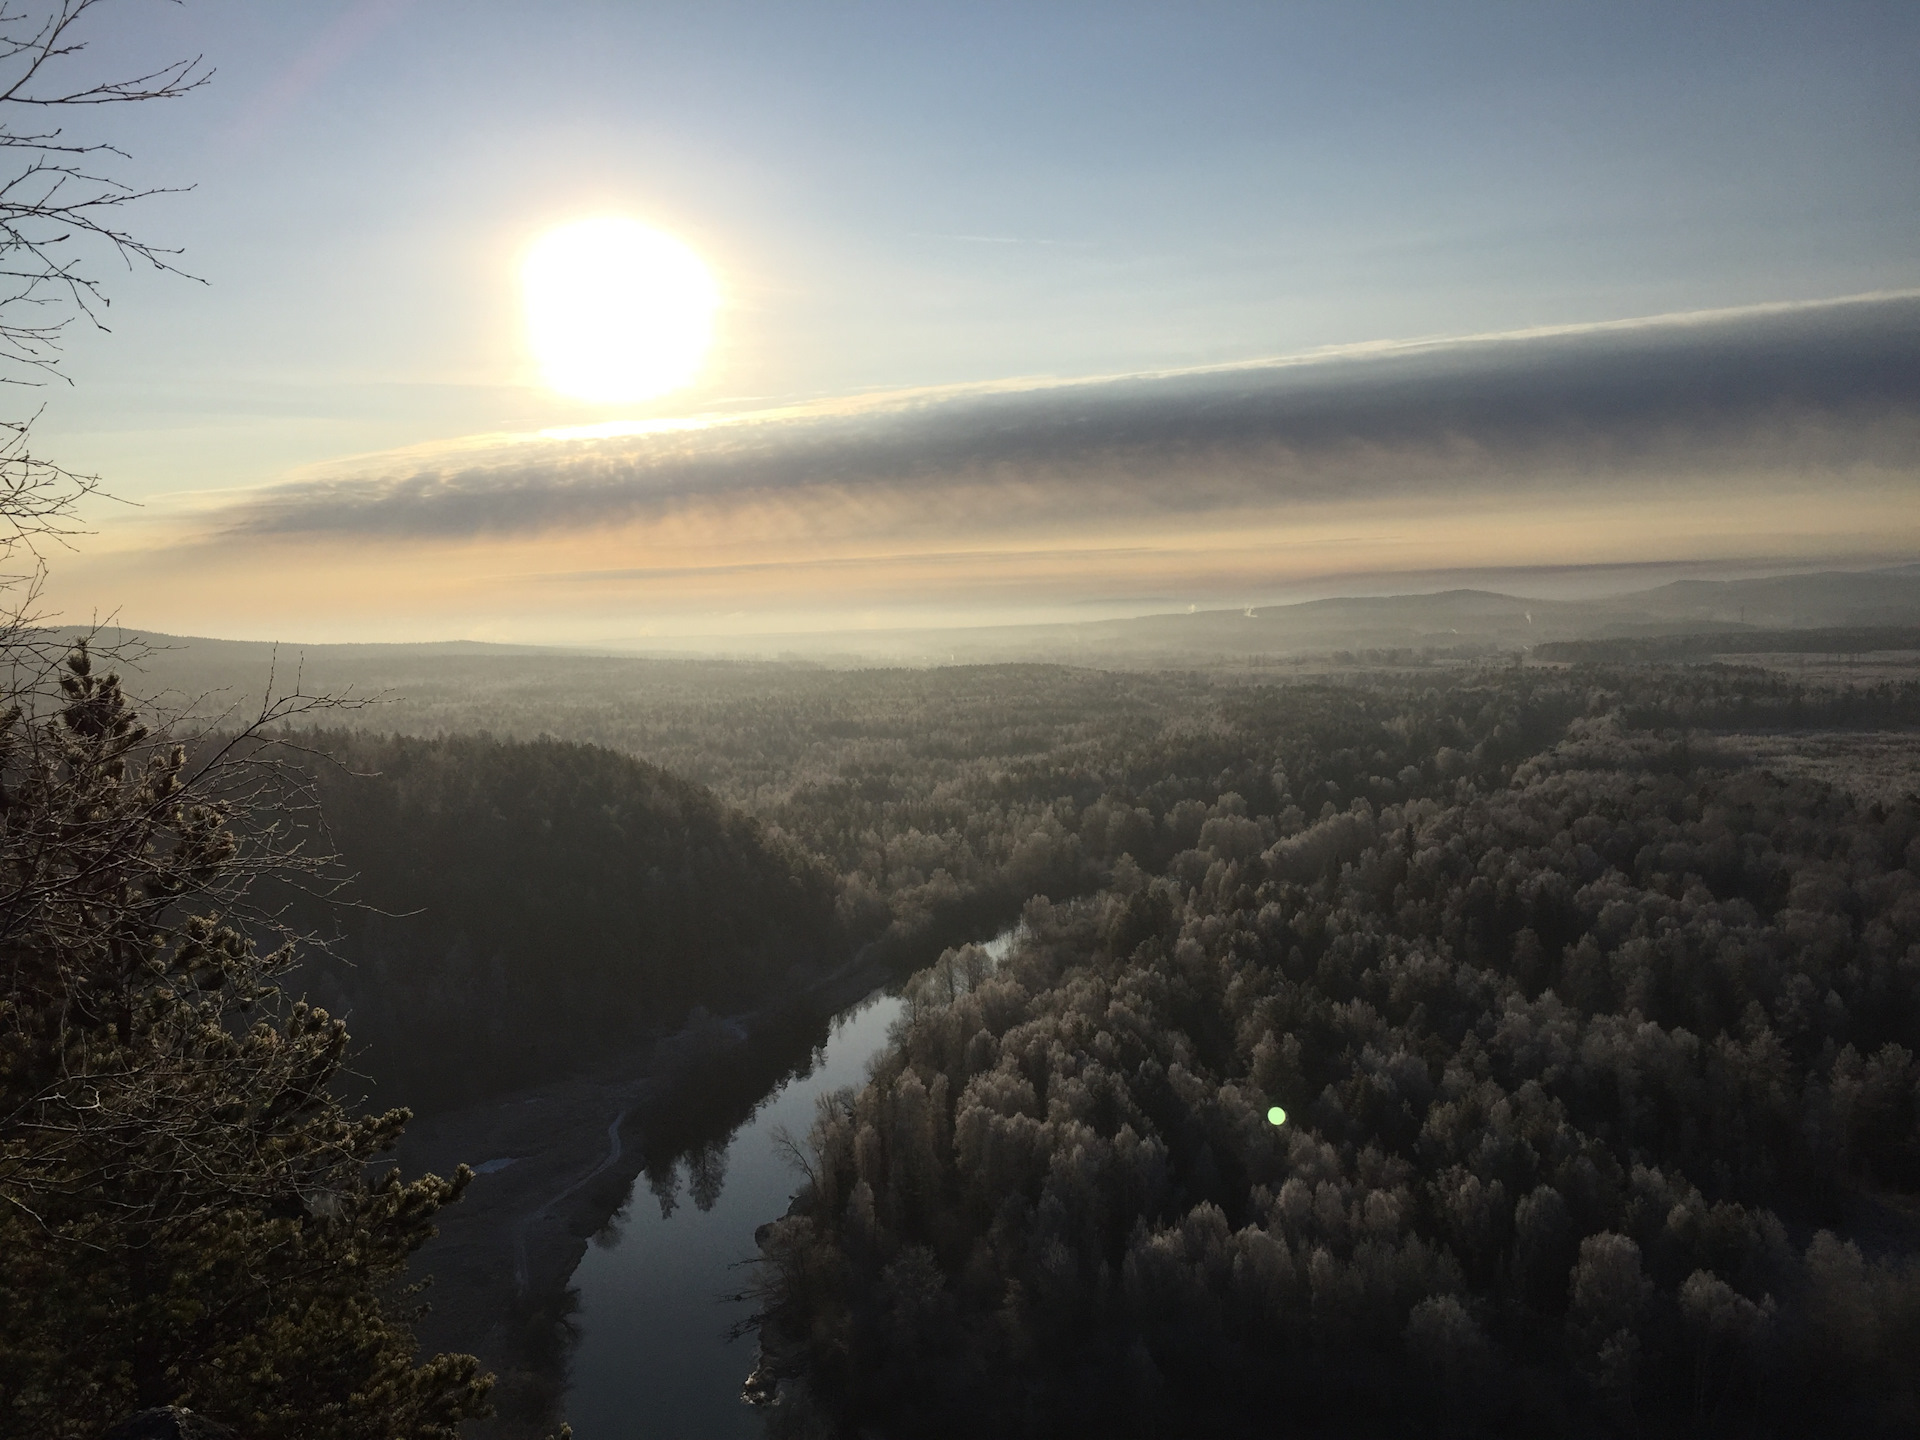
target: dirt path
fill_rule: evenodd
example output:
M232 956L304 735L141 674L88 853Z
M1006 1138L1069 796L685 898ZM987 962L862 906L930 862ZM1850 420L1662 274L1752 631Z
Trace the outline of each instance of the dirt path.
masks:
M517 1288L524 1295L528 1289L527 1238L530 1227L547 1218L554 1209L614 1166L623 1154L622 1128L633 1111L631 1106L622 1110L607 1126L608 1153L595 1168L549 1199L536 1210L523 1216L515 1227L515 1275Z
M447 1173L464 1161L480 1170L460 1202L435 1217L439 1233L415 1258L414 1273L433 1276L432 1310L420 1328L423 1344L493 1357L501 1353L503 1335L524 1296L561 1293L593 1227L596 1181L614 1185L608 1173L639 1158L620 1133L650 1088L646 1052L635 1051L625 1071L570 1078L415 1121L404 1138L398 1156L404 1174Z

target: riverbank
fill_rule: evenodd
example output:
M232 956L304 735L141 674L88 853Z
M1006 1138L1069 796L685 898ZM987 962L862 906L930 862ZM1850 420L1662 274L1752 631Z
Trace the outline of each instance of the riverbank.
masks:
M497 1375L499 1419L472 1432L504 1440L540 1436L554 1427L566 1376L570 1281L592 1238L615 1216L649 1159L689 1143L685 1116L672 1114L690 1094L740 1089L737 1105L722 1103L707 1124L724 1132L740 1122L764 1088L789 1068L805 1066L832 1017L887 984L888 972L869 964L852 965L775 1007L731 1017L698 1016L673 1035L641 1043L589 1069L460 1109L420 1118L410 1126L397 1155L405 1173L449 1173L462 1162L479 1172L462 1201L438 1216L439 1235L417 1254L409 1274L433 1279L423 1298L432 1308L416 1326L423 1350L474 1353Z

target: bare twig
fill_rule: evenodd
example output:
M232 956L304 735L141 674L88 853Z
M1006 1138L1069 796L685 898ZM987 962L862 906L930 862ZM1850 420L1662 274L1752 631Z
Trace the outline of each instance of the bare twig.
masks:
M73 137L43 118L66 109L179 98L207 84L213 73L198 56L116 79L63 81L70 62L87 50L86 25L97 8L114 0L53 0L42 4L0 0L0 152L11 152L18 164L10 173L0 168L0 386L37 386L58 377L64 334L75 317L103 331L110 298L87 262L104 251L128 269L138 265L178 275L177 251L143 239L122 221L129 206L178 187L134 185L112 173L112 161L129 158L122 148L106 140ZM0 562L23 550L38 556L42 542L64 543L77 532L77 506L100 489L98 477L69 470L34 454L27 443L34 416L0 420ZM15 106L35 115L35 124L14 125ZM14 589L19 579L0 576L0 595Z

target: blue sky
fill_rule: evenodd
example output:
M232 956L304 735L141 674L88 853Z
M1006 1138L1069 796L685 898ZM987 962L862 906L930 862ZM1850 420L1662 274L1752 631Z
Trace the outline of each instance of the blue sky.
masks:
M75 336L71 391L49 394L42 441L131 499L267 484L343 457L487 434L1034 376L1081 377L1226 363L1381 339L1469 334L1920 287L1920 10L1911 5L1491 4L519 4L410 0L287 4L126 0L86 63L112 69L202 52L219 73L207 90L166 106L90 117L133 153L128 176L196 189L147 203L139 224L208 283L116 276L112 336ZM517 257L544 228L593 213L628 213L675 233L708 259L728 296L713 357L695 386L642 407L589 407L545 393L524 356L513 276Z

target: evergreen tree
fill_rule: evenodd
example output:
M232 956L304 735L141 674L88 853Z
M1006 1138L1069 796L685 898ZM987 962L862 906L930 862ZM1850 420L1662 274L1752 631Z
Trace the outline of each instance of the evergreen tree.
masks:
M369 1165L395 1144L409 1113L352 1116L329 1089L348 1045L344 1025L321 1010L285 1001L273 981L292 961L289 945L263 952L230 908L272 856L241 843L236 799L217 787L237 761L190 773L185 750L145 732L112 674L99 677L84 643L67 659L54 719L37 720L17 706L0 718L0 1434L85 1440L138 1409L180 1403L232 1425L249 1440L453 1436L460 1419L485 1414L488 1384L473 1357L440 1355L416 1366L402 1266L431 1233L432 1214L461 1194L470 1172L412 1180Z

